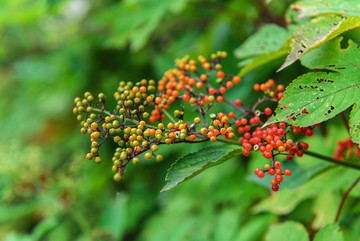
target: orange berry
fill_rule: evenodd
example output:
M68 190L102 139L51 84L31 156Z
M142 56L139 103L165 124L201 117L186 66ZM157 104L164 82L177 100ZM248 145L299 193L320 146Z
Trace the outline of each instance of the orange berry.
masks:
M216 101L220 103L223 102L224 98L221 96L218 96L216 99L218 100Z
M233 83L231 81L227 81L226 83L226 87L229 89L231 89L233 87Z
M193 134L189 136L189 140L195 140L196 139L196 135Z
M190 97L189 103L193 104L196 103L196 99L192 97L191 99Z
M222 71L218 71L217 73L217 77L222 79L223 78L225 77L225 73Z
M283 91L285 89L284 85L280 84L277 86L277 90L279 91Z
M241 82L241 78L238 76L234 76L232 79L232 80L235 84L239 84Z
M200 78L202 81L206 81L208 77L207 76L206 74L202 74L200 77Z
M182 97L183 101L188 101L190 98L188 94L184 94Z
M215 142L217 140L216 136L212 136L210 139L211 142Z
M259 84L255 84L253 87L253 88L255 91L259 91L260 89L260 85Z
M202 65L205 70L209 70L211 67L210 63L206 62L205 61Z
M208 94L214 95L216 92L217 91L213 88L209 88L208 92L210 93Z
M219 91L222 95L223 94L226 92L226 88L223 86L222 85L219 89Z
M213 122L214 126L219 126L220 125L220 121L218 120L214 120Z
M204 84L201 82L197 82L196 87L198 89L199 89L203 88Z

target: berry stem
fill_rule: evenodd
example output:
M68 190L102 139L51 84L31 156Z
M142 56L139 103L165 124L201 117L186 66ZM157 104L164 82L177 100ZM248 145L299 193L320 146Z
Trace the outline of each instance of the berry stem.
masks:
M339 218L341 211L346 200L348 196L351 191L357 184L360 180L360 177L358 177L354 182L348 189L345 193L344 196L343 196L338 209L334 222L337 222Z
M93 108L93 110L94 112L103 113L109 116L113 115L111 114L113 113L107 112L109 111L99 109L97 108ZM138 121L134 119L127 119L125 120L134 124L139 125L139 121ZM154 130L160 129L156 126L154 126L152 125L146 124L145 126L149 128L156 129ZM116 115L116 118L119 118L120 120L120 116ZM168 131L170 130L166 129L164 130Z
M234 103L227 99L228 98L223 97L224 101L225 102L241 112L245 114L248 114L248 112L244 110L244 109L240 107L235 105Z
M325 161L327 161L336 164L349 167L351 168L360 170L360 166L354 163L352 163L345 161L340 161L320 154L309 151L305 151L304 149L303 153L311 156L316 157Z

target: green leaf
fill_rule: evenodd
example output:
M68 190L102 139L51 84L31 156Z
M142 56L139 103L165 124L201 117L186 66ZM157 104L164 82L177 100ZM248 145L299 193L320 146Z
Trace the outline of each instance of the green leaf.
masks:
M168 171L165 179L167 182L166 186L161 190L161 192L169 190L179 184L183 182L192 178L208 168L222 163L228 160L233 157L240 155L242 152L242 147L235 145L218 145L216 146L208 146L201 149L199 151L187 154L180 158L172 164Z
M334 192L333 190L329 190L327 191L319 193L315 201L314 202L312 210L313 214L316 216L312 223L312 227L315 229L318 229L333 222L333 220L336 215L338 208L339 204L341 201L341 197L339 192Z
M303 25L293 36L290 44L291 50L284 63L279 69L279 71L285 68L307 53L315 49L324 43L334 38L342 33L352 29L360 27L360 17L355 17L343 18L336 16L323 16L313 19L309 22Z
M242 59L256 56L278 50L284 43L290 34L286 29L274 24L267 24L260 29L254 34L250 37L239 47L234 51L235 56L240 59Z
M302 224L295 222L286 222L284 223L271 226L269 230L265 240L267 241L271 241L275 240L280 241L287 241L291 240L304 241L308 241L309 239L308 234L305 228Z
M268 24L263 27L257 32L246 40L241 46L236 49L234 53L237 58L243 59L239 64L239 66L244 66L241 71L239 75L242 76L248 72L258 67L281 57L286 55L290 49L289 48L289 41L286 41L291 34L290 31L277 25L273 24Z
M360 143L360 103L358 100L353 106L352 110L350 114L349 127L350 125L350 135L352 138L353 142L358 143Z
M343 241L344 239L343 234L340 230L338 223L335 223L328 225L321 229L315 236L314 241Z
M295 4L291 5L291 9L295 10L295 11L299 12L298 18L300 19L304 18L317 16L322 15L337 15L339 14L345 16L360 16L360 2L357 0L325 0L327 1L321 0L304 0L300 1L297 1Z
M245 241L260 240L261 237L263 237L266 230L270 223L276 219L276 216L271 214L260 214L262 215L254 216L252 217L243 224L236 237L233 241Z
M310 54L302 59L302 63L307 67L315 69L324 69L335 72L326 73L322 72L309 73L301 76L295 80L287 87L284 96L276 110L276 114L270 118L267 124L283 121L299 126L309 126L330 119L360 100L360 73L359 69L360 63L360 52L357 45L353 41L349 40L349 46L345 49L341 49L340 45L341 37L327 43L315 50ZM359 121L359 116L355 108L353 112L351 122L354 130L353 134L357 134L357 124Z

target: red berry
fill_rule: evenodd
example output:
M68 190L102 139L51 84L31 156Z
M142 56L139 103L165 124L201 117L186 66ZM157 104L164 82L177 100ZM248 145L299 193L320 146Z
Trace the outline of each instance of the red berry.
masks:
M313 131L311 129L307 129L305 134L307 135L305 136L311 137L313 135Z
M241 106L242 102L240 99L236 99L235 102L236 107L237 106Z
M280 161L276 161L274 164L274 165L276 168L280 168L281 166L281 162Z
M263 178L265 175L264 171L260 170L257 172L257 176L260 178Z
M254 171L255 174L259 173L257 172L261 170L260 168L256 168Z
M274 179L272 179L271 182L272 185L276 185L277 183L278 182Z
M263 156L267 159L271 159L272 157L272 153L268 151L264 151L263 154Z
M268 171L269 175L273 175L277 172L272 168Z
M284 175L286 176L290 176L292 174L291 170L287 169L284 170Z
M304 142L300 142L299 147L300 145L300 149L304 150L308 150L309 146L308 144Z
M277 183L281 183L283 180L283 179L282 175L277 175L276 174L275 179L277 182Z
M297 150L297 155L298 157L302 157L303 155L303 151L299 150L298 152Z
M272 111L268 106L266 109L265 107L264 113L269 116L270 114L271 116Z
M279 190L279 185L272 185L272 189L275 193L276 192Z

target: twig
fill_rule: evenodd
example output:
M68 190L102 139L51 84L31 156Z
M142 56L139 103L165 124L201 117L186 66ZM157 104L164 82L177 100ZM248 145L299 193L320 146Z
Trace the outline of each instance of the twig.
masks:
M319 154L309 151L303 151L304 153L305 154L316 157L325 161L327 161L336 164L349 167L360 170L360 166L354 163L349 162L345 161L341 161Z
M344 112L341 112L340 115L348 132L350 133L350 128L346 118Z
M360 180L360 177L358 177L355 181L348 189L345 193L344 196L343 196L341 201L336 215L334 223L335 222L337 222L339 218L341 211L346 200L346 199L351 191L357 184Z

